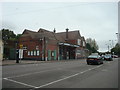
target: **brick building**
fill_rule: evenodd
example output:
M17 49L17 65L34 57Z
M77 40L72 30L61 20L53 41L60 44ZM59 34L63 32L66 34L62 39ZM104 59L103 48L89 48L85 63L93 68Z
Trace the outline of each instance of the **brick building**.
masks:
M85 47L86 42L85 41L84 37L81 36L79 30L75 31L69 31L67 28L65 32L56 33L56 32L55 28L53 32L43 29L39 29L38 32L30 31L32 30L27 30L25 29L23 33L22 34L22 35L19 40L19 48L22 48L23 50L23 59L27 59L40 60L61 60L74 59L83 58L87 56L87 54L88 50Z

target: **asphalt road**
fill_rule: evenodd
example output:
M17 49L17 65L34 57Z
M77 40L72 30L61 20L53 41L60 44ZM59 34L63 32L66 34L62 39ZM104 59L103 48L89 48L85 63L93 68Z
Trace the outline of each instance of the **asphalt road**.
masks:
M42 88L118 88L118 59L114 59L113 61L104 61L104 64L98 65L87 65L85 60L79 60L65 61L53 62L34 64L17 65L3 66L2 68L3 74L3 83L2 81L3 88L27 88L31 89Z

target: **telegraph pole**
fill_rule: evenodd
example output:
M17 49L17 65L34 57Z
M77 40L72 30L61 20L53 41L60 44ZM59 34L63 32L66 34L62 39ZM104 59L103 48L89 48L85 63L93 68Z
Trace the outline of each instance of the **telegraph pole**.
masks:
M46 59L46 38L44 36L44 62Z
M17 49L18 43L16 40L16 63L19 63L19 50Z

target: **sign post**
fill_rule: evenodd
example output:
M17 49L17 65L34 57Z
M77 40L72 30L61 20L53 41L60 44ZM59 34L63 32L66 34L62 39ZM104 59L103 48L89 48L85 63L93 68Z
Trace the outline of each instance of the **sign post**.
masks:
M19 49L19 55L20 61L23 57L23 49Z

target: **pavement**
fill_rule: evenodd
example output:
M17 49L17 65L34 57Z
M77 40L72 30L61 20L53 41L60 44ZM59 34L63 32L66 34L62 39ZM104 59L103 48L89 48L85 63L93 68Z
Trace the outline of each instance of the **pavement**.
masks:
M30 60L19 60L19 63L16 63L16 60L3 60L0 64L0 66L12 65L16 65L27 64L32 64L43 63L56 62L61 61L59 62L64 61L73 61L71 60L56 60L44 61ZM82 58L81 60L83 60ZM85 60L85 59L84 58L84 60Z
M16 60L6 60L2 61L2 66L9 65L15 65L28 64L33 64L43 62L45 61L40 61L28 60L20 60L19 63L16 63Z

